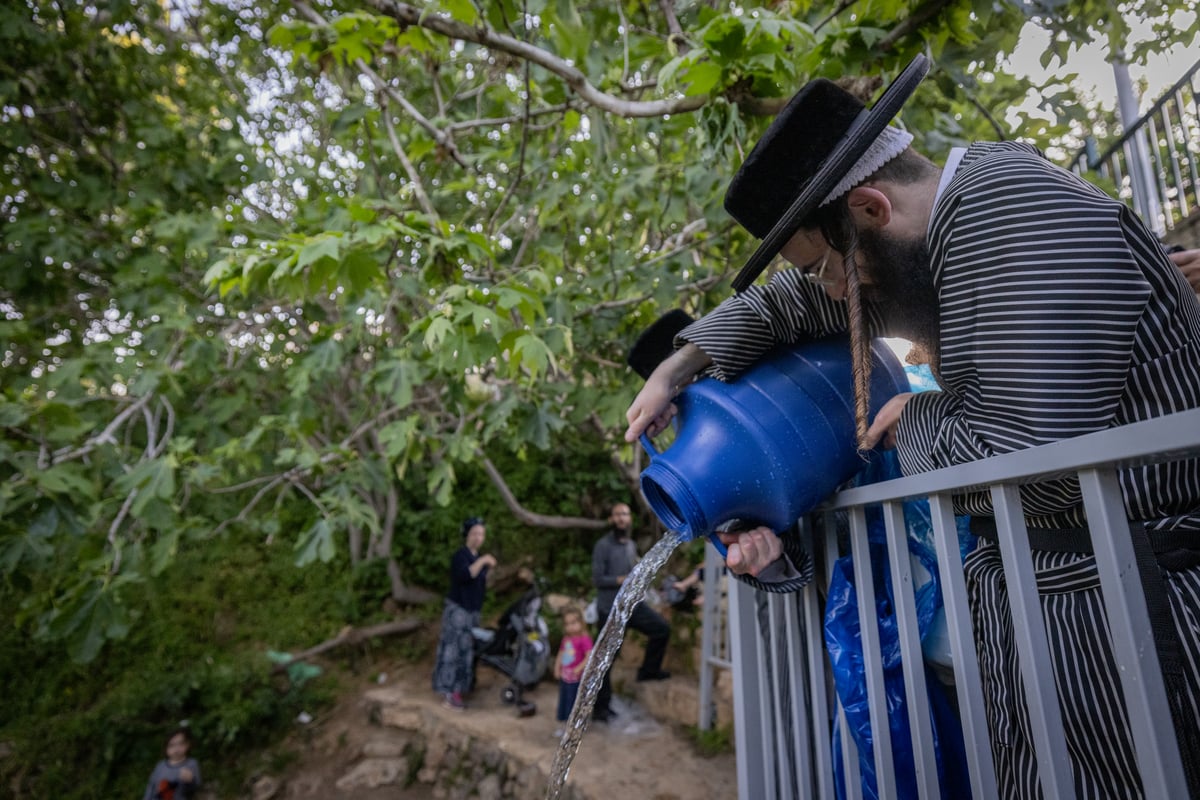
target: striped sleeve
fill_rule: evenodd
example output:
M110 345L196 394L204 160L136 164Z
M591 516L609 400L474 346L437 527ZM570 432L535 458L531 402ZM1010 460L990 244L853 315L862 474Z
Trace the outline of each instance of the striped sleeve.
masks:
M713 360L708 373L721 380L731 380L750 367L766 352L777 344L796 343L846 331L848 315L845 301L831 299L821 286L805 278L800 269L789 269L775 273L767 284L750 286L747 290L724 301L711 312L682 331L675 342L677 346L691 341ZM874 308L867 307L868 329L877 332L881 327Z

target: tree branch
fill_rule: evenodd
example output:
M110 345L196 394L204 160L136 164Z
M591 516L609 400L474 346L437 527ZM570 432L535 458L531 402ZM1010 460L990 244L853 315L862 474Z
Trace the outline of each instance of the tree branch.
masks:
M833 10L813 28L813 33L816 33L835 19L839 15L853 5L858 0L839 0L839 2Z
M476 454L490 479L501 495L507 507L519 521L534 527L558 529L579 528L594 530L605 529L608 525L608 521L576 517L551 516L534 513L524 508L515 497L500 472L485 454L480 450L476 450Z
M87 454L101 444L117 444L113 434L129 417L137 413L153 399L155 393L148 393L117 414L99 434L87 440L84 444L77 448L64 447L52 454L50 461L45 467L53 466L68 460L78 458Z
M583 100L596 107L621 117L652 117L696 111L709 101L705 96L681 97L652 101L629 101L601 91L590 83L584 73L563 59L535 46L484 27L473 27L396 0L367 0L367 5L407 26L417 26L456 40L470 41L533 63L560 77Z
M660 0L659 4L666 20L669 33L669 38L675 45L680 54L684 54L690 49L690 45L687 40L684 34L675 12L673 0Z
M922 25L934 17L956 0L931 0L918 8L909 16L889 31L883 38L876 42L873 49L880 52L888 52L902 39L915 31Z
M999 141L1008 141L1009 135L992 115L974 96L963 87L964 94L968 100L987 121L993 128L997 136Z
M444 131L438 128L391 86L362 59L354 59L354 66L370 79L379 90L396 103L423 128L428 132L439 146L443 148L452 159L465 169L470 169L469 165L458 151L451 137ZM293 0L293 5L312 22L324 26L329 25L323 17L301 0Z
M412 632L426 626L426 622L414 617L357 629L347 625L336 636L297 654L288 661L276 664L271 672L278 673L283 672L292 664L310 659L316 656L346 644L357 644L372 638L387 635Z
M396 155L408 176L418 203L428 216L434 219L439 218L425 190L414 165L408 157L396 134L386 102L388 95L384 93L384 101L381 105L381 113L389 140Z
M487 126L497 126L525 121L527 117L532 118L552 114L558 114L566 111L578 108L580 104L576 101L569 101L557 105L536 109L531 109L526 113L506 117L492 118L485 118L453 122L446 125L446 130L455 131Z

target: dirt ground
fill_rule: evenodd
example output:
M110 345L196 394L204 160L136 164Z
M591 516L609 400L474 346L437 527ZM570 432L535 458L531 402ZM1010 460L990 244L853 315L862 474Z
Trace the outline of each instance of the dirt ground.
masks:
M498 744L509 757L526 764L535 763L547 776L559 741L554 737L557 684L547 679L525 697L537 705L536 715L521 719L499 696L508 679L496 672L480 667L477 686L464 713L444 708L429 686L429 666L411 663L373 671L374 680L362 678L344 693L339 701L297 732L288 748L297 756L291 765L277 776L262 776L252 790L252 800L315 798L352 798L356 800L433 800L446 797L446 792L418 780L402 790L403 778L386 786L346 788L344 778L367 755L397 751L406 734L380 722L390 716L379 709L393 709L391 716L423 717L468 736ZM673 800L736 797L735 759L731 752L712 757L701 756L681 725L655 720L635 699L614 697L618 718L609 724L591 724L570 773L568 785L596 800ZM672 677L672 681L696 680L688 677Z

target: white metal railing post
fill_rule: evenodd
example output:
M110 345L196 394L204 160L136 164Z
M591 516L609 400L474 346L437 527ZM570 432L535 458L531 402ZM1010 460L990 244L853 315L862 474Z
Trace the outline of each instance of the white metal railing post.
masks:
M802 620L797 602L804 599L793 596L778 596L783 608L784 662L788 667L789 707L780 722L792 721L793 725L792 748L784 757L791 763L794 770L794 784L798 787L810 782L813 771L810 736L817 710L816 706L806 706L808 678L802 638L808 643L813 637L805 635L808 631Z
M850 535L864 665L866 672L866 683L878 797L893 800L896 796L896 782L882 661L882 652L878 626L873 574L864 509L857 507L850 510Z
M787 639L792 638L786 635L783 623L783 596L777 593L765 594L766 616L765 654L769 662L770 674L773 680L769 686L764 682L765 691L763 708L771 708L770 736L775 741L775 771L777 783L774 797L786 796L785 787L793 787L795 778L793 771L795 764L788 751L789 736L783 731L784 725L792 721L783 704L783 690L795 670L783 662Z
M1142 218L1159 237L1166 231L1162 216L1162 209L1154 182L1145 129L1134 129L1139 118L1137 99L1134 95L1128 68L1123 55L1119 54L1111 61L1118 98L1118 113L1124 130L1133 132L1133 136L1128 140L1127 163L1134 199L1134 207Z
M712 729L715 716L714 688L717 668L729 669L732 665L727 659L721 657L718 650L721 639L717 636L717 627L723 612L720 593L720 575L723 565L721 557L710 541L706 540L702 603L701 644L698 726L702 731Z
M954 668L955 683L963 725L964 740L973 800L997 800L998 792L984 703L978 658L974 645L973 630L952 502L948 494L934 494L929 499L947 627Z
M1047 797L1066 798L1076 796L1065 739L1061 735L1063 727L1061 710L1058 703L1054 672L1018 487L1001 484L992 488L997 534L1025 694L1042 790Z
M916 783L921 798L936 800L940 797L939 782L920 633L918 626L916 602L903 506L900 502L888 502L883 507L896 618L914 759Z
M734 678L734 719L738 757L736 761L738 798L770 798L766 790L766 773L770 765L764 758L770 751L764 739L759 716L759 683L765 678L760 673L761 666L757 659L759 634L755 616L755 590L739 582L730 582L728 596L729 605L731 658Z
M1119 482L1113 470L1085 470L1080 473L1081 488L1091 529L1091 535L1113 646L1114 659L1118 667L1145 797L1187 797L1188 790L1171 716L1143 588L1131 540L1130 524L1126 518Z
M823 632L823 611L816 580L803 590L803 610L805 623L811 719L813 765L817 797L823 800L835 800L831 766L831 720L826 677L828 673ZM801 524L815 550L816 536L807 518ZM836 540L832 549L826 544L827 566L821 573L827 577L831 574L830 550L836 556Z
M828 669L826 669L829 684L834 691L834 719L837 724L842 748L843 773L846 790L846 795L849 800L861 800L862 796L861 776L857 744L853 737L840 700L836 695L836 686ZM825 546L827 580L831 579L839 556L835 519L833 514L827 514ZM829 784L827 797L831 800L835 794L832 759L832 754L828 760Z

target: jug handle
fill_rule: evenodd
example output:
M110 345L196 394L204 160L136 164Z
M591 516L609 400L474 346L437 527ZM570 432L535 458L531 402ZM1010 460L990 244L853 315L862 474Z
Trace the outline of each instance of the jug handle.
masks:
M652 457L657 456L660 454L650 438L646 433L639 434L639 440L646 452Z
M717 530L708 534L708 538L723 558L726 558L728 554L726 545L720 539ZM752 524L745 527L725 532L738 533L758 526ZM777 531L775 536L780 536Z
M707 536L712 544L724 560L728 554L726 545L721 541L717 532L713 531Z

